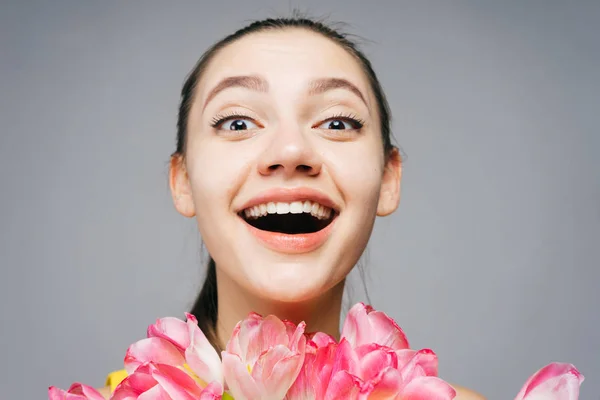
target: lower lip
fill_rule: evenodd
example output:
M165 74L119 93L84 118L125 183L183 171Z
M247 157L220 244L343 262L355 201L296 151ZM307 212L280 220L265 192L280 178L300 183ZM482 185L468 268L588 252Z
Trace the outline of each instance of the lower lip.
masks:
M328 226L317 232L302 234L288 234L277 232L264 231L256 228L242 220L249 230L252 235L269 248L278 252L294 254L304 253L316 250L325 243L331 233L336 217Z

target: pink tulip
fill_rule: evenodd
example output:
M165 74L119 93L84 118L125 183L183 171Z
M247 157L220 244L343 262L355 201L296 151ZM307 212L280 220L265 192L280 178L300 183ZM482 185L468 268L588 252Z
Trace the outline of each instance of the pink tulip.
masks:
M418 376L430 376L434 377L438 376L438 361L437 356L431 349L422 349L417 351L408 349L395 351L398 358L398 364L401 371L403 380L409 381Z
M255 313L251 313L248 318L237 324L222 356L225 380L231 393L236 400L255 400L283 399L287 391L296 379L304 361L306 340L304 333L305 324L301 323L297 326L287 321L282 321L274 316L268 316L264 318Z
M391 348L395 350L408 349L409 345L407 338L401 328L389 317L384 313L380 311L376 311L370 306L360 303L358 303L351 308L344 322L341 336L347 340L355 348L362 345L373 343Z
M450 400L455 398L456 392L450 385L438 377L426 376L422 376L413 379L404 386L396 399L407 400L421 400L425 399L430 400Z
M335 341L325 344L321 337L317 337L316 343L311 340L307 343L304 363L298 376L286 395L285 400L304 399L356 399L360 391L361 381L347 371L351 369L350 363L358 364L348 343L344 341L342 350Z
M128 347L124 361L125 368L128 374L132 374L140 365L150 362L183 367L185 363L185 358L181 351L169 341L159 337L150 337L136 342Z
M49 387L49 400L104 400L104 396L97 391L97 390L92 387L79 383L75 383L66 391L62 390L53 386Z
M450 400L456 396L455 390L448 384L437 377L437 356L432 351L427 349L412 352L412 357L407 357L406 350L395 351L386 347L372 344L361 346L355 350L359 358L359 370L354 373L363 381L360 399L374 398L379 399L401 399L406 400L415 399Z
M307 343L305 361L297 379L289 390L286 399L366 399L370 398L383 399L453 399L457 393L450 385L437 377L437 356L430 350L426 349L417 351L406 349L398 350L372 343L353 348L344 337L339 344L315 335L317 342L311 340Z
M335 339L330 335L326 334L322 332L314 332L306 335L307 341L307 346L306 351L309 352L313 349L316 349L320 347L325 347L333 343L337 343Z
M517 396L515 400L574 400L578 399L580 386L585 377L571 364L561 363L552 363L542 368L529 378Z
M199 400L216 400L222 398L223 388L218 382L214 382L204 388L200 387L196 381L185 372L178 368L169 365L148 363L144 363L118 385L110 400Z
M166 318L160 319L154 324L149 326L147 332L148 337L133 344L128 348L125 358L125 368L129 374L133 373L140 365L150 362L157 364L163 364L183 368L187 365L189 370L203 387L212 382L216 382L223 386L224 381L221 361L216 351L199 328L196 319L193 315L186 313L187 322L174 318Z
M193 315L186 313L187 322L183 321L180 319L172 317L168 317L157 320L155 324L150 325L147 330L147 337L159 337L171 342L174 345L183 351L190 345L190 333L189 322L197 324L197 320Z

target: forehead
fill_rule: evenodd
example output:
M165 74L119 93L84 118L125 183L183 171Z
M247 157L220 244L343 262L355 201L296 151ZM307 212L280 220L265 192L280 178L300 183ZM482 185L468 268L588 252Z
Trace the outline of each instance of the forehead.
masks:
M203 74L198 86L198 97L203 98L213 85L222 79L232 76L254 75L261 76L272 84L285 83L287 87L293 86L300 87L315 79L326 78L340 78L349 80L370 97L368 81L357 59L340 45L320 34L299 28L286 28L275 30L253 33L239 39L219 51L210 62Z

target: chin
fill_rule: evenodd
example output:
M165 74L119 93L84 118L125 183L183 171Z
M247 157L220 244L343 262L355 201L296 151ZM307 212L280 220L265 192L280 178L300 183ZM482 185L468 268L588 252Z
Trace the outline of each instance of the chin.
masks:
M315 271L313 267L315 264L310 265L294 264L281 265L277 263L261 273L253 275L252 279L247 282L248 290L258 297L271 301L289 303L297 303L312 300L322 295L328 291L339 282L331 282L329 278L329 274L323 274L327 270L319 267L320 271Z

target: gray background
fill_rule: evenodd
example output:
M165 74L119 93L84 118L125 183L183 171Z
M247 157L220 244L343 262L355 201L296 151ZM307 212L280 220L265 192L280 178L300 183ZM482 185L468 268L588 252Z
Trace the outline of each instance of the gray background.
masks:
M599 259L600 255L600 136L598 132L600 51L600 2L518 1L452 1L370 2L362 1L262 2L240 0L216 2L16 1L2 4L0 14L0 215L1 399L42 399L51 383L66 388L74 380L100 386L107 372L121 367L127 345L144 336L146 326L162 315L182 316L191 304L202 278L200 243L194 222L178 215L171 204L167 183L167 163L174 141L178 92L185 76L204 48L252 19L288 14L291 6L351 24L348 30L372 41L364 44L386 90L394 115L394 133L406 156L401 207L395 215L378 221L365 263L372 303L398 320L415 348L432 347L440 357L441 375L449 381L474 388L492 399L512 399L528 376L551 360L573 362L586 376L581 399L600 399ZM365 299L356 274L352 302Z

